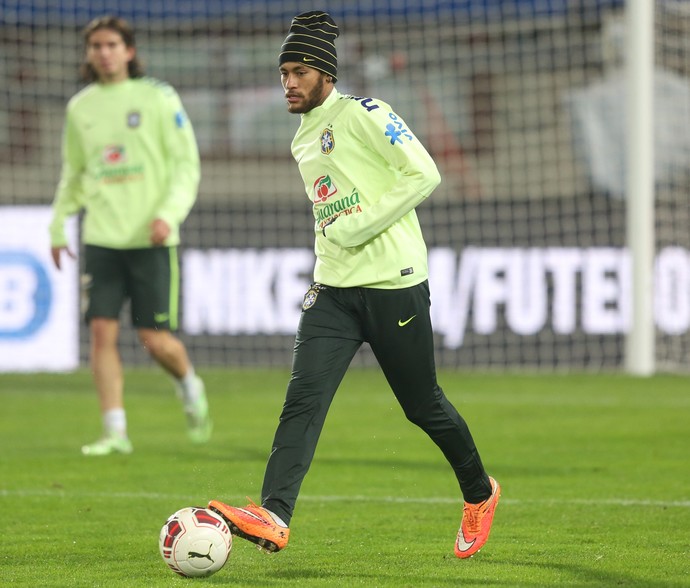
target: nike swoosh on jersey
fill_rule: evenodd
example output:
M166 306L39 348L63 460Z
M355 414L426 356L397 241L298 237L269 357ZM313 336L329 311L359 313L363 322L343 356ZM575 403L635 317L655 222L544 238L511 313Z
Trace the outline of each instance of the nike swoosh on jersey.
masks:
M403 327L405 326L413 320L416 316L416 315L411 316L411 317L404 321L399 319L398 324L399 327Z

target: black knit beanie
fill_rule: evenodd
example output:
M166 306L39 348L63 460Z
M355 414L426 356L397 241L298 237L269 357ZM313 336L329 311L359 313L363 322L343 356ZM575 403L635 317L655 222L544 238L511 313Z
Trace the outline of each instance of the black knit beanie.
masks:
M288 34L281 48L279 59L279 65L288 62L299 62L319 70L331 76L337 82L337 55L334 42L339 34L338 27L328 13L321 11L310 11L298 15L293 18Z

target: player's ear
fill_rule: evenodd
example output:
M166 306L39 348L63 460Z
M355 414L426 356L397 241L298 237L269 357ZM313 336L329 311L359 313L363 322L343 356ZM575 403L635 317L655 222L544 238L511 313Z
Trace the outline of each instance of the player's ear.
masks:
M326 76L326 81L328 82L332 82L333 80L334 79L330 76Z

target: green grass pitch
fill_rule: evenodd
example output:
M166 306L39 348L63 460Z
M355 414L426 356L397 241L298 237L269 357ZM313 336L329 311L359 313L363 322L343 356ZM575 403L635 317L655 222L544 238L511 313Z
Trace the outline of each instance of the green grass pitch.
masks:
M267 556L239 538L224 569L206 580L179 579L165 566L158 553L157 534L168 515L183 506L204 505L211 497L243 505L247 496L259 501L263 470L281 406L288 373L283 370L245 371L199 370L206 381L215 422L215 435L207 446L192 446L186 439L183 416L169 380L157 370L128 370L126 397L130 435L136 451L130 456L83 458L78 449L100 435L97 401L86 370L74 374L0 375L0 585L35 587L140 587L211 586L294 587L607 586L690 586L690 383L686 377L664 376L637 379L620 375L496 375L441 372L440 383L470 425L488 471L502 483L503 491L489 542L475 558L460 561L453 556L453 544L462 511L455 479L436 447L404 417L378 370L355 370L348 373L334 401L312 467L304 483L291 528L291 545L283 552Z

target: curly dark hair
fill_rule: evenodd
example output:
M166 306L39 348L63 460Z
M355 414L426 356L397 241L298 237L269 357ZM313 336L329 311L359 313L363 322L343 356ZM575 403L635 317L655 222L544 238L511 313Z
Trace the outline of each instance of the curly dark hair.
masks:
M93 19L83 30L82 34L85 46L87 46L91 35L96 31L104 29L112 30L120 35L127 48L135 48L135 39L133 30L130 24L124 19L109 15ZM82 79L88 82L95 82L100 79L95 69L85 60L80 67L80 72ZM130 78L139 78L144 76L144 69L136 54L128 64L128 73Z

